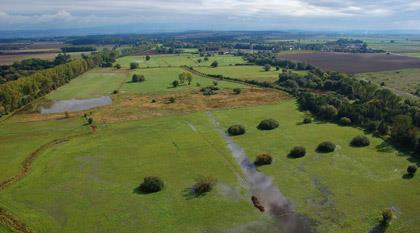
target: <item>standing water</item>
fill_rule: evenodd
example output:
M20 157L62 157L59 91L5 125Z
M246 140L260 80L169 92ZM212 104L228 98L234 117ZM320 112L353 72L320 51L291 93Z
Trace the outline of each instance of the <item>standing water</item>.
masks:
M53 103L49 106L42 106L40 110L41 114L59 113L68 112L74 112L86 110L102 106L109 105L113 102L112 101L111 97L107 96L102 96L102 97L87 99L80 100L76 99L64 100L53 101Z
M308 219L296 213L291 204L274 183L272 178L257 171L253 163L250 162L243 148L234 142L231 137L227 135L221 127L218 121L212 113L208 111L208 116L212 122L224 139L229 149L236 160L239 164L244 174L250 188L250 193L258 199L266 210L267 210L276 223L276 227L278 228L278 232L287 233L308 233L312 232Z

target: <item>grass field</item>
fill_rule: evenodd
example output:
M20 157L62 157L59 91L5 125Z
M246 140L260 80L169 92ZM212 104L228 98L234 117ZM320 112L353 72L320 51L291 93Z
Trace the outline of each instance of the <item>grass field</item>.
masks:
M0 124L0 183L22 172L21 163L32 155L36 155L30 173L4 189L0 188L0 207L5 209L37 232L89 233L94 232L200 233L245 233L246 226L266 226L270 219L269 214L262 214L252 205L251 198L240 169L219 133L206 113L211 110L225 129L234 124L243 124L247 131L245 135L234 137L234 141L243 147L251 160L259 153L270 153L274 159L273 164L258 168L261 172L272 177L279 188L292 202L298 212L314 220L319 233L351 232L373 232L379 222L383 208L393 208L396 216L386 233L417 233L420 226L418 213L420 176L404 180L405 169L411 163L406 155L395 150L382 140L368 135L372 145L365 148L354 148L349 146L350 139L364 133L359 129L318 122L301 124L304 114L298 110L294 99L282 92L256 88L225 81L217 82L221 89L216 95L204 96L198 91L201 87L212 85L214 80L193 75L192 84L172 88L170 84L185 70L177 66L193 64L198 71L237 78L275 81L278 77L278 71L264 72L260 66L229 66L230 63L243 62L232 56L215 56L221 66L216 68L197 67L191 54L154 56L146 63L164 67L159 68L121 69L93 69L47 95L48 100L79 99L108 95L117 89L112 105L92 110L92 116L99 129L93 135L81 116L83 112L70 114L70 118L64 118L64 114L41 114L23 110ZM187 192L197 177L209 175L219 180L216 188L205 196L193 199ZM417 80L417 70L402 70L398 72L373 73L381 77L390 75L385 81L402 88ZM166 184L162 192L146 195L134 192L144 177L152 175L161 177ZM272 131L260 131L256 127L260 121L272 117L280 122L280 127ZM318 144L328 140L337 144L336 152L321 155L315 151ZM299 159L287 158L288 151L295 146L306 146L307 155ZM132 73L143 74L147 80L140 83L130 83ZM118 60L127 67L132 60L144 57L125 57ZM242 94L234 94L231 89L237 87L243 88ZM169 96L177 100L173 103L167 103ZM0 225L0 233L9 231ZM390 82L407 78L405 82ZM52 144L55 139L66 139Z
M379 85L384 82L386 88L390 88L394 90L401 95L414 94L418 88L420 90L420 69L404 69L400 70L381 72L365 73L356 75L356 77L364 79L369 80Z
M213 129L205 114L194 114L182 117L172 117L110 125L100 127L101 134L78 138L46 151L36 162L33 167L33 173L15 186L0 195L0 205L5 206L39 232L157 232L202 232L209 229L228 228L263 218L248 202L248 198L237 180L238 169L217 133ZM213 175L223 187L233 189L232 193L216 190L205 197L189 199L185 194L185 190L192 186L194 179L202 175ZM150 195L141 195L133 192L145 176L158 174L165 182L166 186L163 192ZM73 127L81 127L81 121Z
M305 125L299 125L303 117L303 113L296 111L293 100L278 105L225 111L215 113L225 128L233 124L243 124L248 132L243 136L235 137L236 141L244 147L249 157L253 160L258 153L270 153L274 158L274 164L260 168L263 173L273 176L281 191L295 203L299 211L306 214L320 222L318 232L368 232L377 224L381 209L395 207L398 211L399 217L386 232L417 232L420 226L418 222L419 218L417 207L420 203L416 197L419 189L420 179L406 180L402 178L409 161L402 155L388 147L381 139L369 137L372 144L366 148L353 148L348 145L353 136L364 134L358 129L327 124L316 123ZM256 125L264 118L274 118L280 122L279 129L266 132L257 130ZM335 152L328 154L319 154L314 151L320 142L330 140L339 146ZM286 155L293 146L305 146L308 154L302 159L289 159Z
M101 69L97 69L86 73L75 79L71 80L68 84L63 86L59 88L55 91L47 95L47 99L56 100L73 99L71 98L82 99L97 97L111 94L113 90L118 90L123 83L128 82L131 78L128 73L119 72L105 72Z
M186 70L179 68L152 68L148 69L139 69L134 72L140 74L145 75L146 81L139 83L135 83L127 82L123 84L120 90L124 93L135 93L139 94L150 93L154 93L172 91L179 91L195 89L199 89L201 88L196 86L198 82L202 88L203 87L213 85L213 80L195 75L193 77L191 85L184 84L179 86L175 88L171 84L173 80L178 80L178 75ZM223 81L218 81L218 87L223 89L224 88L247 87L247 86L239 84Z
M276 71L273 67L270 71L266 71L260 66L228 66L226 67L218 67L214 68L206 67L200 67L196 68L196 70L206 74L221 75L234 78L245 80L256 80L261 81L274 82L278 80L280 71ZM307 72L303 71L292 71L292 72L304 75Z
M140 64L140 68L163 67L177 67L185 65L190 66L209 66L213 61L217 61L219 64L219 66L227 66L237 64L241 64L246 63L243 58L239 56L227 55L216 55L209 57L209 61L204 61L204 58L196 54L180 54L174 55L152 55L150 60L146 61L144 56L130 56L119 58L115 63L127 68L129 67L131 62L136 62ZM196 60L202 59L201 64Z
M420 51L420 42L417 38L416 40L408 39L396 38L398 39L392 38L385 38L381 39L375 38L366 38L368 39L363 39L368 45L368 46L372 48L386 50L384 51L395 53L419 53Z
M226 147L224 142L204 112L121 123L99 125L98 133L75 138L45 150L35 162L30 175L2 192L0 196L0 206L6 208L38 232L187 232L202 232L208 230L224 230L255 223L267 222L267 215L262 215L253 206L240 178L240 171ZM407 180L402 178L409 161L377 138L370 137L371 145L366 148L353 148L348 145L352 137L364 133L358 129L330 124L316 123L301 125L303 114L296 109L294 100L272 105L218 111L214 112L224 129L233 124L243 124L247 130L246 135L233 138L244 148L251 159L257 154L265 152L274 155L274 164L259 168L263 173L273 176L281 191L295 204L297 211L319 222L318 232L369 232L378 223L381 209L394 207L398 217L392 223L387 232L415 233L418 228L418 201L416 197L420 183L419 177ZM9 120L3 123L1 133L4 138L20 140L19 144L10 145L8 151L0 153L2 160L6 161L14 147L26 148L20 156L29 152L36 142L24 139L29 132L40 135L47 131L56 137L86 130L80 117L57 121L48 121L20 126ZM201 175L210 175L218 179L219 187L204 197L189 199L184 191L193 184L195 178ZM133 191L146 175L158 175L165 181L166 187L162 192L142 196ZM279 120L281 126L273 131L260 131L255 128L261 119L272 118ZM315 153L316 144L329 139L338 145L337 151L329 154ZM303 159L287 159L288 150L297 145L306 146L307 154ZM15 167L17 163L5 164L1 167Z

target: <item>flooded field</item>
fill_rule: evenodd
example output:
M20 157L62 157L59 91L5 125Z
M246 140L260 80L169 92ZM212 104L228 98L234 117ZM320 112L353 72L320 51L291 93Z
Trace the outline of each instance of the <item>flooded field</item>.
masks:
M90 109L102 106L111 105L112 101L111 97L107 96L103 96L101 97L81 100L77 99L63 100L53 101L45 105L40 108L40 112L43 114L59 113L68 112L76 112Z

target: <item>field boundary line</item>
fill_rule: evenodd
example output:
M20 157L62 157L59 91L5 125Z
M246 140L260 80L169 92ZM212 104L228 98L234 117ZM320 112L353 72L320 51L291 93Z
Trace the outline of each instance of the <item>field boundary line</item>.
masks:
M69 141L74 138L80 137L90 134L88 133L84 133L65 137L52 140L40 146L29 154L29 156L24 159L21 163L21 168L17 174L5 180L0 183L0 192L14 184L30 174L32 170L32 165L36 158L43 152L52 147ZM0 224L1 224L13 232L22 233L34 233L34 231L27 227L26 224L9 213L4 208L0 207Z

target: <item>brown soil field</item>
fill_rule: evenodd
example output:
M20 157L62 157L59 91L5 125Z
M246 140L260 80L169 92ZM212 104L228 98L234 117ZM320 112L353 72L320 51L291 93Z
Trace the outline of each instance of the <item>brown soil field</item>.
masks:
M286 54L280 54L278 58L303 62L314 65L322 69L342 72L352 74L358 73L375 72L381 71L414 68L420 68L420 58L410 57L390 54L368 53L347 53L325 52L319 53Z
M124 94L113 96L113 101L112 105L86 111L70 113L70 117L81 117L85 113L91 113L94 120L99 123L106 123L144 119L152 117L156 117L217 109L234 108L260 105L274 103L290 98L290 96L284 92L268 89L250 88L242 90L241 95L233 94L231 90L227 90L219 91L216 95L204 96L200 91L190 91L160 94L161 95L124 95ZM65 117L64 113L56 114L42 114L35 112L29 107L19 112L16 116L19 122L53 120L61 120ZM169 100L170 97L175 97L175 102L170 104Z

